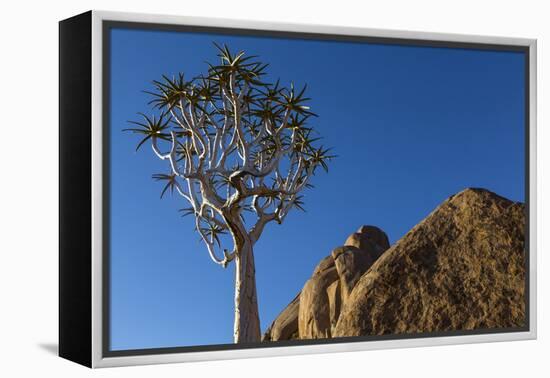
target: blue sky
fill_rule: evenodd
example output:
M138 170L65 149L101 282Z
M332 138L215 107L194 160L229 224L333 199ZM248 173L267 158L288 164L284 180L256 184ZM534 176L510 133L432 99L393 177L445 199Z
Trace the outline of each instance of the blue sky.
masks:
M330 165L330 173L314 176L315 189L305 191L306 213L292 212L282 225L270 224L255 248L257 279L261 322L263 331L302 287L318 262L362 224L376 225L386 231L392 244L449 196L467 187L484 187L513 200L524 201L524 57L522 53L290 39L266 38L198 33L113 29L111 33L111 132L111 241L111 349L116 350L232 343L234 266L224 269L212 263L193 229L193 219L180 217L177 209L187 206L180 197L159 199L162 185L150 179L153 173L167 173L166 164L154 157L147 145L136 153L137 136L122 131L138 112L149 112L147 91L152 80L183 71L189 78L205 71L205 61L216 61L213 41L257 56L269 65L270 80L281 78L283 83L307 84L312 108L319 116L312 124L338 157Z

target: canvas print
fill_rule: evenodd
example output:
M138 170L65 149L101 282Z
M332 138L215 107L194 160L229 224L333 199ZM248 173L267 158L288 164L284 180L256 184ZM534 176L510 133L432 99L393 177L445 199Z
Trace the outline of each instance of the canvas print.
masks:
M228 347L293 345L527 330L527 262L526 53L512 49L477 46L432 45L411 41L357 40L316 36L195 29L175 30L118 26L109 29L108 40L108 247L108 300L106 312L108 352L115 354Z

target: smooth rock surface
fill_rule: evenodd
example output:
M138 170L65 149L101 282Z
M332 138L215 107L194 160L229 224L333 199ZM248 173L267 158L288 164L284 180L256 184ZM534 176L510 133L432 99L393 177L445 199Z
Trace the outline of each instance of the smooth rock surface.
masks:
M341 290L342 302L346 300L356 283L364 273L375 261L374 254L370 253L375 249L370 247L367 251L351 246L344 246L334 249L331 254L334 260L336 269L339 277Z
M298 338L298 321L299 299L299 293L284 310L279 314L275 320L264 334L262 341L268 341L289 340Z
M312 276L305 284L300 294L300 302L298 316L298 331L300 339L321 338L331 337L331 323L336 323L336 319L331 322L330 315L331 304L327 290L331 284L338 280L338 274L335 267L330 268Z
M293 339L298 337L302 339L331 337L333 330L337 323L343 303L362 274L370 267L382 250L388 247L387 235L375 226L363 226L354 234L364 249L360 249L354 246L344 246L335 248L331 254L322 259L315 268L311 277L294 300L282 311L263 335L263 341L273 341ZM379 242L383 245L375 244Z
M358 231L350 235L345 241L344 246L352 246L369 253L374 261L386 250L390 247L387 235L380 229L374 226L364 225L359 228Z

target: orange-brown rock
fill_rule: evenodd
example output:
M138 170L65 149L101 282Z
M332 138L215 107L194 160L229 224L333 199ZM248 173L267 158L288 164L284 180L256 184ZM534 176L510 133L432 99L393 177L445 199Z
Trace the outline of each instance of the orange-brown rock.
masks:
M338 320L343 303L360 277L372 264L383 249L388 247L387 237L384 232L373 226L363 226L354 234L363 249L351 245L338 247L328 256L321 260L315 268L311 277L305 284L298 296L286 307L270 326L263 336L263 340L268 341L286 340L296 338L306 339L331 337L332 332ZM379 241L382 245L377 244Z
M338 280L338 272L334 266L312 276L305 284L300 294L298 317L298 331L300 339L321 338L331 337L331 323L336 323L337 318L332 321L330 317L331 301L335 299L329 297L327 290L334 282Z
M334 260L335 267L338 275L341 290L342 302L344 302L350 294L356 283L367 269L374 263L377 253L368 253L379 249L369 248L366 250L362 250L356 247L350 246L344 246L334 249L331 254Z
M365 225L360 227L358 231L350 235L344 243L345 246L352 246L364 251L368 251L374 261L386 250L390 247L387 235L381 230L378 227Z
M457 330L520 327L525 323L525 256L524 252L525 224L524 204L510 201L489 191L480 189L468 189L447 200L383 254L356 284L344 305L333 333L333 337L346 336L391 334Z
M345 245L337 248L319 263L299 294L276 319L266 333L264 340L284 340L296 338L312 338L411 333L439 331L521 327L525 321L525 209L523 204L514 202L483 189L467 189L449 198L389 249L388 239L384 232L374 226L363 226L346 240Z
M264 334L262 341L268 341L289 340L298 338L298 320L299 298L299 293L284 310L279 314L275 320Z

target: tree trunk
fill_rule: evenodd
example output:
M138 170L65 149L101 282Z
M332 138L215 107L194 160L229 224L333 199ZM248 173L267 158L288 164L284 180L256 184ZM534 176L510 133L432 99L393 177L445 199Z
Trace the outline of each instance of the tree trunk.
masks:
M240 343L261 342L261 334L257 298L255 274L255 268L252 244L248 239L243 245L235 260L236 273L235 282L235 309L234 332L234 343Z

